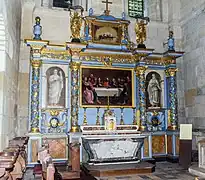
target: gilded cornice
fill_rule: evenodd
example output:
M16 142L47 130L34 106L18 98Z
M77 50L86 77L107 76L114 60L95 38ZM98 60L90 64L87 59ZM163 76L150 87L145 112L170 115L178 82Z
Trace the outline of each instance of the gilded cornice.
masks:
M110 54L94 53L88 53L82 52L81 51L80 56L83 60L89 61L98 60L96 61L101 62L106 65L108 62L106 59L110 59L109 60L109 64L116 63L120 63L131 64L135 63L135 59L133 55L116 54Z
M64 60L69 59L67 58L71 56L71 55L69 51L67 51L64 47L64 50L57 50L55 47L51 48L46 47L42 49L41 52L41 56L42 58L57 59Z

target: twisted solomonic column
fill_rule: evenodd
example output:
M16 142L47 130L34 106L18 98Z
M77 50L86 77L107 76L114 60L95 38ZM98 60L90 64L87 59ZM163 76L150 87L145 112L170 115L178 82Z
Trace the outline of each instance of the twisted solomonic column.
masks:
M42 62L41 60L31 60L32 72L31 70L32 75L31 80L31 112L30 110L31 116L30 123L31 133L34 133L39 132L39 116L40 118L39 111L39 100L40 82L40 69Z
M81 63L79 62L70 62L71 78L71 128L70 132L78 132L80 131L78 123L79 104L79 75L80 67Z
M145 131L147 126L146 119L146 103L145 86L145 72L147 68L146 66L140 66L136 67L136 74L138 78L138 83L139 99L139 103L140 119L140 129L141 131Z
M171 127L168 127L168 129L175 130L177 129L178 125L177 107L177 99L176 82L176 76L177 68L170 68L166 70L167 77L168 75L169 77L169 104L170 118L169 116L170 120L170 123Z

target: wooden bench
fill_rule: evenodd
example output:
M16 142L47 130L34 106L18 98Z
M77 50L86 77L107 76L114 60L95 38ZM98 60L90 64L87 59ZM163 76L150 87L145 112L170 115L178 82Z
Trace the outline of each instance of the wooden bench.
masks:
M28 142L28 138L26 137L18 137L9 141L9 147L8 147L1 152L0 153L0 179L22 179L24 174L26 170L27 159L26 150L27 149L26 147Z

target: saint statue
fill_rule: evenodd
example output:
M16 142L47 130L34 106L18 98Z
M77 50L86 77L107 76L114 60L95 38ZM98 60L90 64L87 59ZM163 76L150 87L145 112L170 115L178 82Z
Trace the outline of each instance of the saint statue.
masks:
M160 100L159 91L161 91L161 90L158 80L156 78L155 74L152 74L152 77L149 82L147 92L148 90L149 99L150 103L152 106L153 107L159 107Z
M49 100L49 105L56 106L59 102L61 95L61 94L63 87L63 80L62 71L59 71L59 75L58 76L58 71L56 68L53 72L53 75L50 76L48 81L49 85L48 93L50 94L48 94Z

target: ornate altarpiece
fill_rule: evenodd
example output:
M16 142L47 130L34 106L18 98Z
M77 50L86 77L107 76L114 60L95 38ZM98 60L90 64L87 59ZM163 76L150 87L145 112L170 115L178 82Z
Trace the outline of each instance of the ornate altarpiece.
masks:
M184 54L183 52L169 51L162 53L155 53L154 49L140 48L136 46L130 41L128 31L129 21L113 17L106 10L104 15L97 16L93 15L93 10L89 9L89 16L83 18L82 11L71 9L75 11L71 15L71 23L72 41L61 45L51 44L47 41L41 40L40 36L41 32L40 18L37 18L35 28L39 31L36 31L34 39L26 39L25 42L31 49L31 55L30 64L31 68L30 75L29 134L30 138L28 154L29 165L35 163L37 159L36 154L37 150L45 141L49 142L51 154L56 161L64 161L68 159L68 152L67 145L68 141L73 141L82 137L77 135L80 130L84 133L92 134L101 130L110 129L117 130L122 134L140 134L145 137L144 144L141 149L141 159L151 159L154 157L168 157L177 158L178 154L178 128L177 107L176 84L176 59ZM102 75L93 74L99 79L105 76L101 89L98 82L97 91L94 92L92 88L83 89L82 84L85 79L82 72L82 67L87 68L105 69L114 70L130 70L132 79L122 77L113 73L109 77L113 79L121 78L122 87L115 87L113 82L106 79L108 72ZM104 112L110 109L115 113L114 118L108 120L109 127L104 127L103 116ZM88 106L83 106L80 102L83 95L91 93L93 97L87 100ZM131 97L132 103L127 107L129 88L126 89L128 81L131 83L132 93ZM102 101L101 97L106 97L107 104L102 106L97 100ZM115 100L116 105L112 106L110 102ZM120 102L120 97L125 98ZM94 98L97 104L93 104ZM98 95L94 97L94 93ZM81 29L84 29L83 34ZM88 75L90 77L92 73Z

